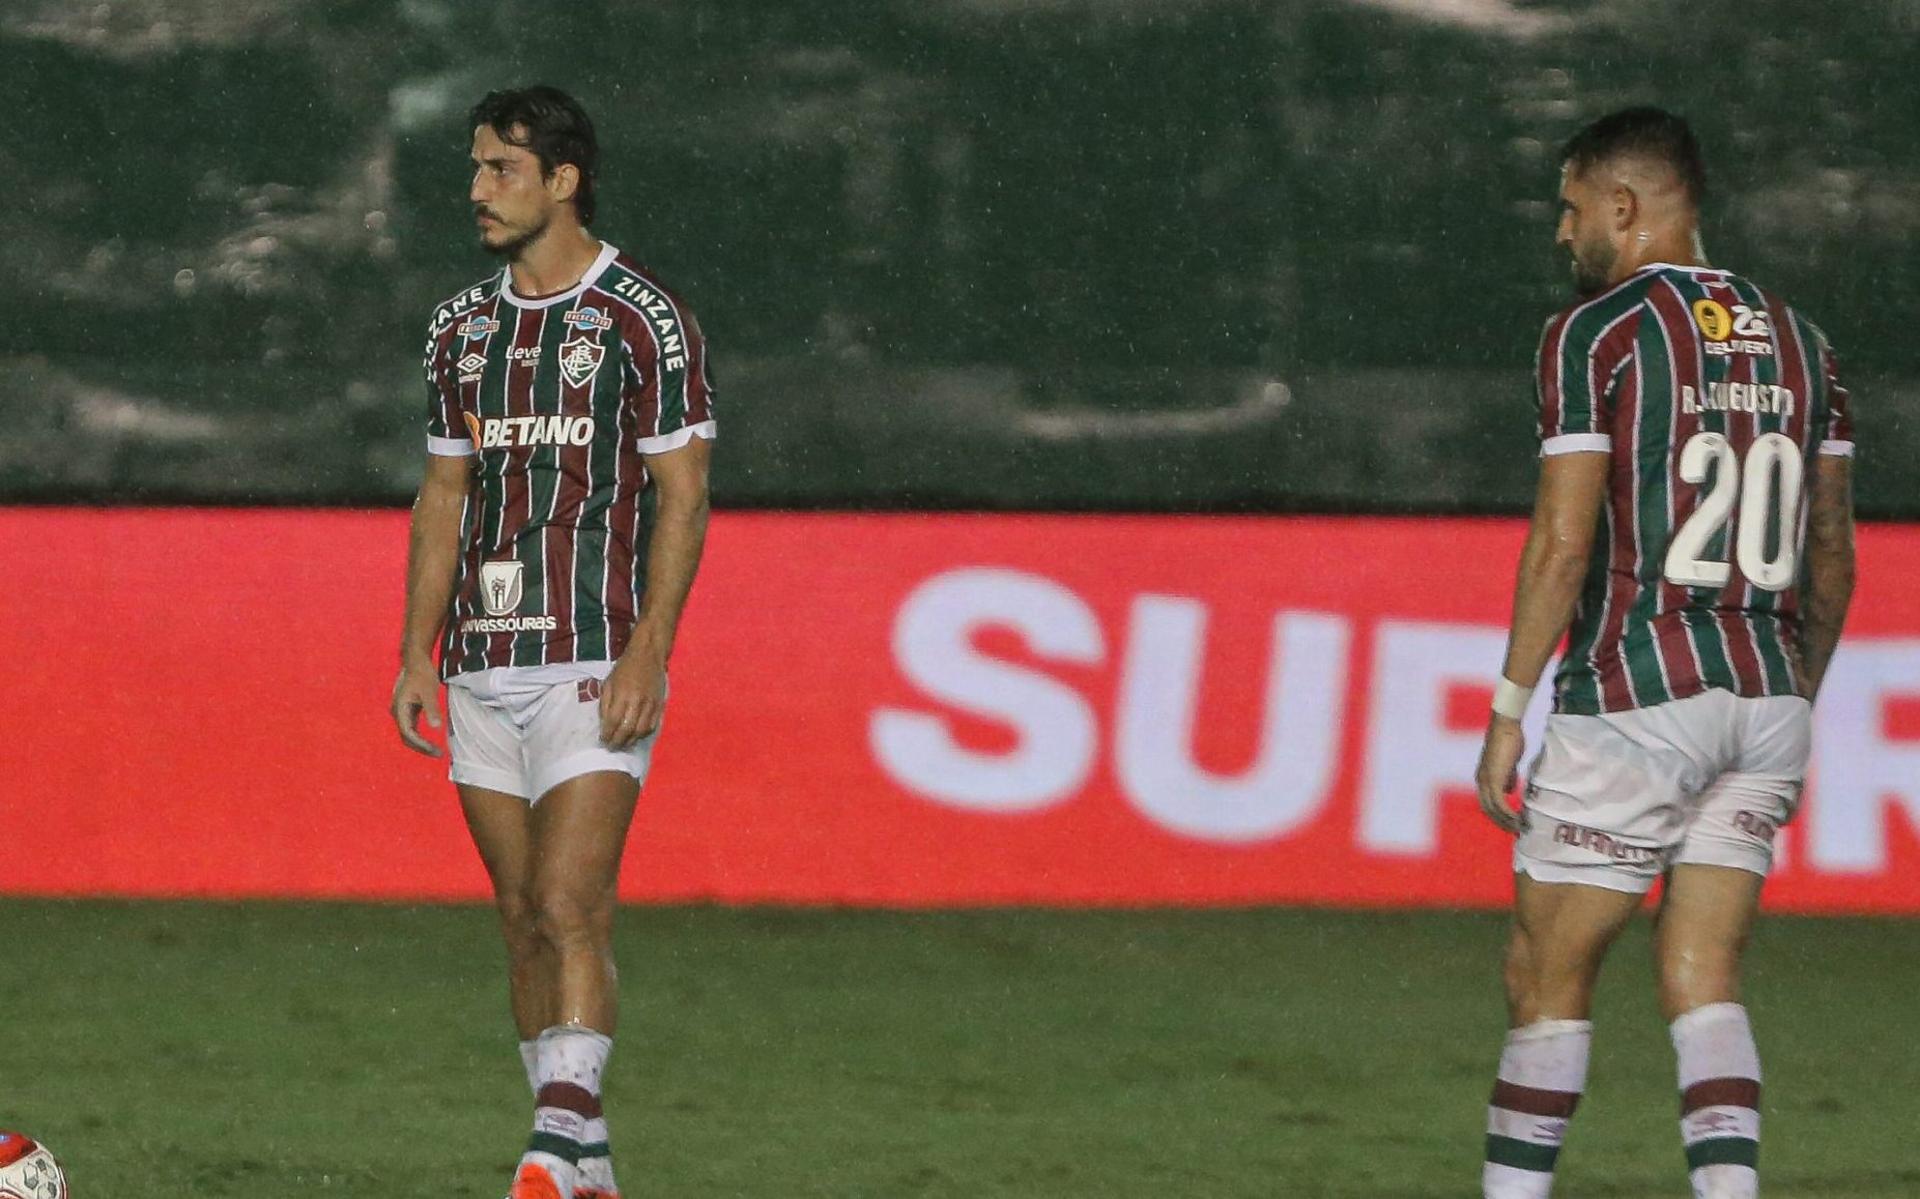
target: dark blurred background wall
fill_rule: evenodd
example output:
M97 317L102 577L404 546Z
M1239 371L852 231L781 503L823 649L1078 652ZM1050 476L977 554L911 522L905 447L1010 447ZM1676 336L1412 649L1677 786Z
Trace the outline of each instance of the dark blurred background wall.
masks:
M491 0L4 0L0 14L0 169L13 186L0 280L0 499L24 500L404 503L423 462L419 350L431 306L493 268L470 241L464 112L488 88L544 80L576 92L595 115L606 147L600 234L647 261L695 305L713 345L723 427L716 499L730 505L1495 511L1524 506L1533 476L1529 363L1542 319L1568 299L1564 264L1551 248L1557 145L1582 122L1625 103L1660 102L1692 117L1710 155L1709 254L1796 299L1838 342L1858 400L1864 513L1920 517L1920 340L1910 331L1920 306L1920 0L1532 3L1516 0L879 0L854 4Z

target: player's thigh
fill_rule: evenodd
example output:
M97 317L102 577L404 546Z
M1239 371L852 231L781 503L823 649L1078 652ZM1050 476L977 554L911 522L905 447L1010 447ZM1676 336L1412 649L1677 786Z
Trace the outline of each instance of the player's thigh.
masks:
M1514 915L1514 949L1535 974L1546 976L1594 966L1640 907L1641 894L1603 886L1542 882L1522 874L1517 876Z
M523 797L470 784L455 784L468 830L503 908L529 895L533 871L531 814L528 801Z
M1765 877L1745 869L1707 865L1676 865L1669 874L1658 917L1657 938L1665 951L1683 952L1689 947L1738 951L1751 933Z
M616 893L619 869L639 790L638 780L623 770L601 770L575 776L549 790L532 809L531 820L534 894L544 916L601 924L609 918Z
M1550 717L1538 756L1529 772L1525 803L1526 826L1515 845L1514 872L1540 884L1590 886L1636 897L1646 893L1664 869L1683 828L1689 788L1700 771L1684 750L1661 739L1647 713L1639 711L1598 716L1558 715ZM1616 906L1595 898L1597 907Z
M1676 865L1669 875L1656 927L1654 947L1662 1006L1669 1020L1704 1003L1735 1000L1738 993L1740 960L1753 928L1765 875L1741 868L1715 865Z

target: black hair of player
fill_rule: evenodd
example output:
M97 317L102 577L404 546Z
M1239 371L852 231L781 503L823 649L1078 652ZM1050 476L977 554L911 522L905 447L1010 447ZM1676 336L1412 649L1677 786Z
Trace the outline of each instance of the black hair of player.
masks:
M1666 163L1676 171L1691 204L1697 210L1707 195L1706 173L1699 143L1687 122L1677 115L1655 107L1641 106L1617 111L1592 122L1569 139L1562 151L1562 161L1582 173L1598 164L1625 155L1645 156Z
M546 84L490 92L470 110L468 130L487 125L505 142L533 152L546 178L561 164L574 165L580 174L573 201L580 224L589 226L596 212L595 190L599 151L593 124L582 106L566 92Z

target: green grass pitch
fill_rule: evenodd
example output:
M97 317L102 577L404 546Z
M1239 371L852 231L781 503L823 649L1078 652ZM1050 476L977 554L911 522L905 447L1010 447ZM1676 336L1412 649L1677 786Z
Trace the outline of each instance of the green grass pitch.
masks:
M606 1091L618 1167L630 1199L724 1196L984 1199L1019 1196L1448 1199L1476 1194L1484 1103L1503 1030L1496 973L1504 919L1493 915L1297 911L904 913L629 907L618 920L626 1012ZM0 1124L39 1136L64 1158L78 1199L340 1196L498 1199L524 1136L530 1107L505 1008L502 954L484 907L0 901ZM1864 1199L1920 1196L1919 922L1770 918L1753 950L1749 989L1766 1069L1763 1188L1769 1199ZM1685 1196L1670 1053L1650 996L1644 923L1619 946L1601 993L1592 1084L1562 1160L1560 1198Z

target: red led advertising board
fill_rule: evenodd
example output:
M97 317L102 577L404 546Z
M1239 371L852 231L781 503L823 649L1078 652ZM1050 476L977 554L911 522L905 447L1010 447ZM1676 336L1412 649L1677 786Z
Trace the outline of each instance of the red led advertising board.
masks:
M892 905L1305 903L1338 905L1497 906L1510 896L1509 841L1479 816L1469 784L1500 651L1523 524L1514 520L718 513L673 663L673 697L622 874L624 898ZM387 716L403 587L407 516L400 512L10 509L0 513L15 570L0 605L12 665L0 766L0 894L482 898L486 879L464 833L444 765L403 750ZM1815 714L1816 766L1799 817L1783 831L1769 902L1776 910L1920 912L1920 527L1865 526L1854 612Z

